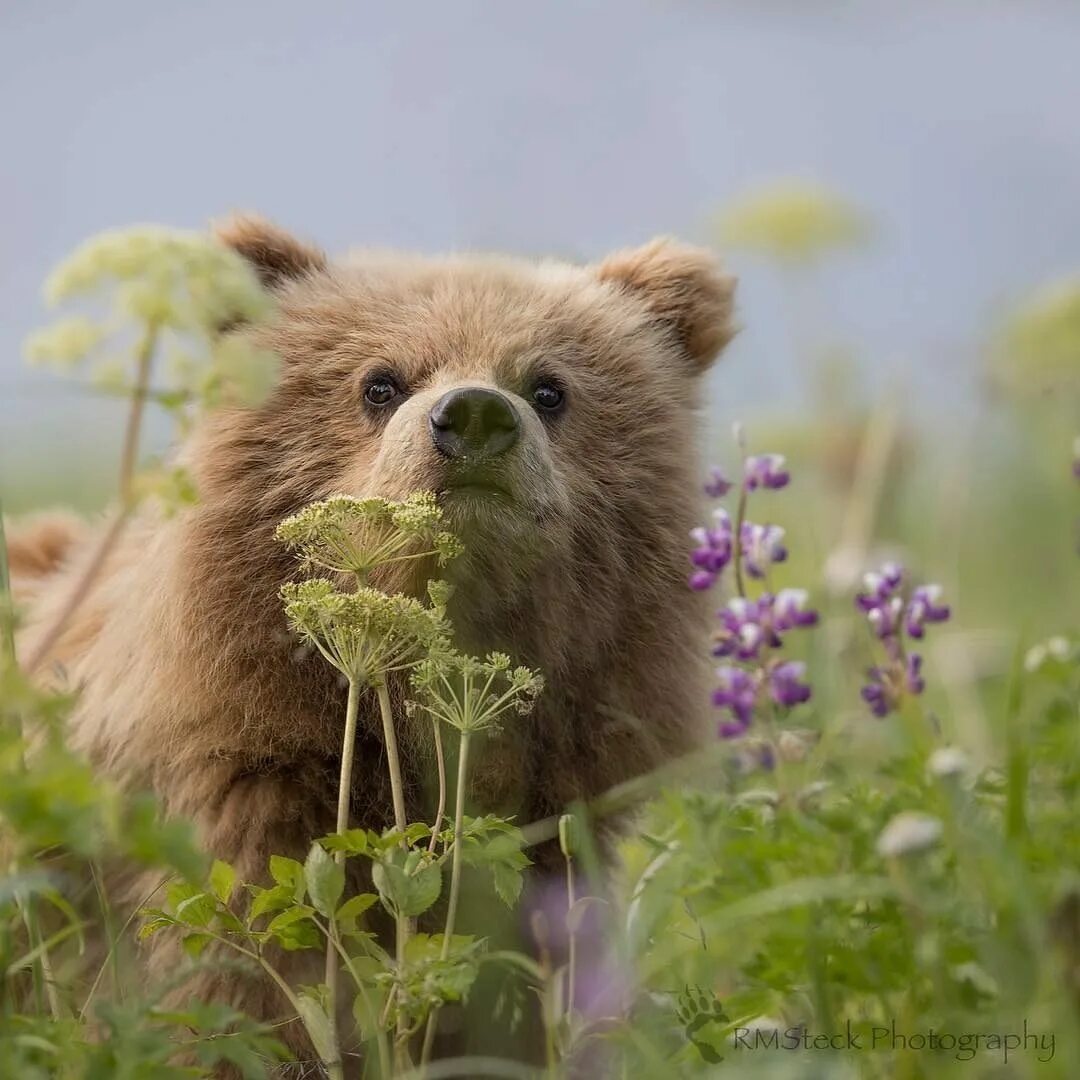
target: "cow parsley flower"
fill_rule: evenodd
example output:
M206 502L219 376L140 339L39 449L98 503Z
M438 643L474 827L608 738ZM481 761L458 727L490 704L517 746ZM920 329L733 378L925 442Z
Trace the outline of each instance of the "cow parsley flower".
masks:
M875 716L884 717L897 708L906 695L920 695L925 687L921 654L906 649L905 638L918 642L923 639L928 625L948 621L951 609L941 601L942 589L936 584L916 586L904 597L905 572L897 563L887 563L880 571L867 573L863 580L864 589L855 596L855 607L862 612L884 652L884 662L868 668L866 684L861 688L861 696Z
M359 586L355 592L341 592L327 579L313 579L302 582L286 584L281 591L286 616L296 632L315 647L333 666L358 685L371 685L381 682L388 672L411 668L448 636L449 628L441 611L401 594L388 594L366 586Z
M434 555L440 567L461 552L461 544L452 534L441 529L442 513L432 492L415 492L399 503L378 497L362 498L339 495L309 505L280 524L275 536L288 547L297 551L306 567L353 573L363 582L376 566Z
M543 688L543 677L536 672L523 666L512 667L509 657L501 653L491 652L484 660L445 647L434 650L416 666L411 676L411 684L420 694L419 700L408 703L410 711L420 709L464 733L499 730L499 718L510 710L522 715L530 712Z

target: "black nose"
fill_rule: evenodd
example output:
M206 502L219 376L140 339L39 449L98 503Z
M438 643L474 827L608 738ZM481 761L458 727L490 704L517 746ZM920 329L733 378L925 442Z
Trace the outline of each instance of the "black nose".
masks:
M445 457L461 459L469 458L478 459L493 458L506 452L518 441L520 421L511 401L501 393L485 388L473 387L453 390L441 397L431 410L429 416L430 433L435 446Z

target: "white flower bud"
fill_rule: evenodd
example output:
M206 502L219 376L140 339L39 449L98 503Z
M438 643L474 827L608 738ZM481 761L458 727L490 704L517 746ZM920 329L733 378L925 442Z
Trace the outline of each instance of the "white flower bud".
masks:
M904 811L894 816L882 831L877 842L877 851L883 858L894 858L923 851L935 845L942 835L943 827L940 819L918 811Z

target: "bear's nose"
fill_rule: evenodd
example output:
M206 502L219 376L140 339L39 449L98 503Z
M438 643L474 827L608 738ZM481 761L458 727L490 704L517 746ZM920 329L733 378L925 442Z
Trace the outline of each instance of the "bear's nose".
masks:
M487 388L473 387L452 390L439 399L430 411L429 422L432 441L440 453L449 458L460 459L470 458L477 459L493 458L506 452L518 441L520 430L520 420L512 402L501 393Z

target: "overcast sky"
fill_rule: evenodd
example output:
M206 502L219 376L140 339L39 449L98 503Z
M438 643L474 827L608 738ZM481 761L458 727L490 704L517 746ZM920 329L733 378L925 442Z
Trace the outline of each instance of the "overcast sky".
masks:
M94 230L142 220L195 227L231 208L256 208L333 249L373 243L429 250L482 248L591 257L660 232L707 240L709 214L737 195L778 177L804 177L830 186L870 212L879 226L876 250L837 262L825 281L838 333L856 347L870 382L912 371L913 387L945 408L962 408L972 390L977 346L994 314L1028 285L1080 267L1080 5L1054 0L878 3L598 0L549 2L309 3L246 0L149 3L145 0L5 0L0 7L0 450L10 464L43 438L63 457L94 449L101 410L80 398L62 400L21 366L20 341L40 321L39 282L57 259ZM777 278L745 255L735 255L745 330L711 385L720 411L750 411L778 395L790 405L800 400Z

